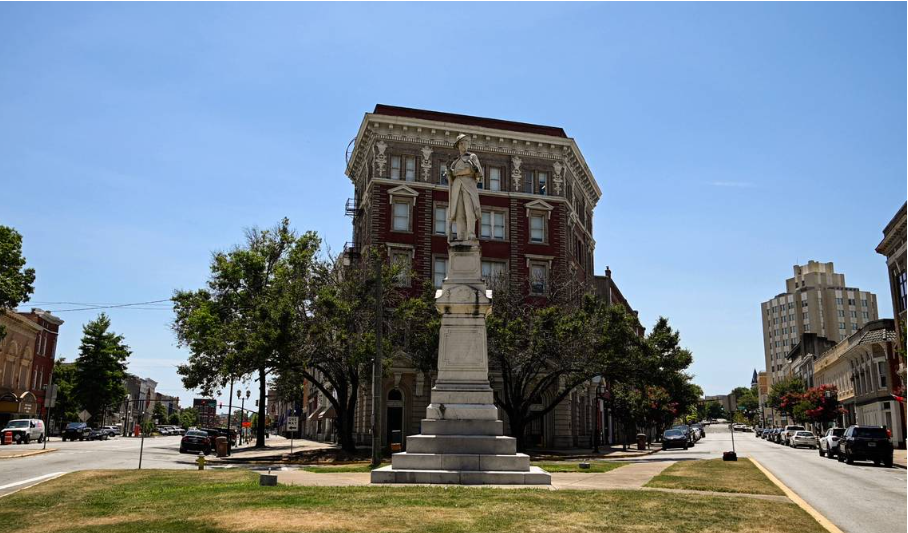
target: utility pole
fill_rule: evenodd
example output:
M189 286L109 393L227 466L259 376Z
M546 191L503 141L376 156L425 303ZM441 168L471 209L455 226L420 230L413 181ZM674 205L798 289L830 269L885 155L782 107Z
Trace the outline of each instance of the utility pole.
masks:
M231 378L230 387L230 392L228 396L228 406L227 429L227 455L229 456L231 453L233 442L230 432L232 431L231 419L232 415L232 400L234 384L234 380L235 379Z
M377 467L382 461L381 439L381 414L380 410L382 391L382 375L383 365L382 360L383 308L382 263L379 257L375 257L376 295L376 347L372 373L372 415L371 419L372 431L372 466Z

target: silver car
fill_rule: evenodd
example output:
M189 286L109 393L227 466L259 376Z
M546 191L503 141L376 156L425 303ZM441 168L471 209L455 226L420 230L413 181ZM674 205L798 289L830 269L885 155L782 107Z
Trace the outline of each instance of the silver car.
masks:
M789 438L789 447L796 448L803 446L808 446L811 448L816 448L818 444L816 436L810 431L791 431Z

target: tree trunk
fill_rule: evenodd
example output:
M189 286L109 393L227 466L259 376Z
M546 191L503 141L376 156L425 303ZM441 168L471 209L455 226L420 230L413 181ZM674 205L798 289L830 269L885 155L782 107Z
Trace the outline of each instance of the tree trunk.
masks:
M338 437L338 443L343 451L350 453L356 453L356 444L353 434L354 418L353 413L343 409L343 412L338 412L336 420L336 429Z
M259 371L259 394L258 417L256 431L256 448L261 448L265 447L265 418L266 408L265 404L266 396L266 372L264 368L260 368Z

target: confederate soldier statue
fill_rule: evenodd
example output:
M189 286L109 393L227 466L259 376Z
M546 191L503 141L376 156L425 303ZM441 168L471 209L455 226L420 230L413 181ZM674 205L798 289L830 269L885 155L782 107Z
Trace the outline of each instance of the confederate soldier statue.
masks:
M450 164L449 171L451 178L450 183L449 204L447 214L447 238L449 242L472 241L476 239L476 221L481 218L481 209L479 200L477 183L485 178L478 158L475 154L467 151L470 146L470 138L464 134L459 134L453 143L458 150L460 156ZM452 223L456 223L456 238L452 238Z

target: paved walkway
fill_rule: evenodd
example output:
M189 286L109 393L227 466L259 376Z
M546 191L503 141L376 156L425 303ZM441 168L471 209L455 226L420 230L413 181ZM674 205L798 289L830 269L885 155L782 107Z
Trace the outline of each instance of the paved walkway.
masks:
M278 462L291 452L291 440L276 435L266 439L266 448L256 448L250 445L233 448L230 457L218 458L209 455L209 460L213 462ZM292 451L295 453L299 451L332 448L334 444L295 438L292 442Z
M671 460L662 462L632 463L605 473L552 473L552 486L496 485L481 485L485 487L518 488L537 488L553 490L575 489L588 490L629 490L640 489L651 479L673 463ZM370 473L315 473L302 470L284 470L276 472L280 484L312 486L363 486L370 485Z

